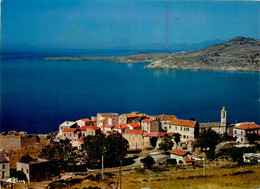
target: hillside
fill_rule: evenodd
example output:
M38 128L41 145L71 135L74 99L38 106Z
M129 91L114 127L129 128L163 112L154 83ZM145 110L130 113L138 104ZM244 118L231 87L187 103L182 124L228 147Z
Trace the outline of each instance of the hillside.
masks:
M153 61L145 68L168 69L178 69L201 70L254 70L259 71L260 55L260 41L249 38L238 37L229 41L211 46L203 49L193 51L177 53L170 54L166 57L160 60Z
M137 63L146 62L151 63L144 68L153 69L172 69L195 70L248 70L259 71L260 57L260 40L256 40L251 38L237 37L233 39L226 42L213 45L206 48L201 49L192 51L173 53L140 53L126 56L110 57L72 57L50 58L43 58L43 60L75 61L86 60L108 60L113 63L113 62L122 63Z

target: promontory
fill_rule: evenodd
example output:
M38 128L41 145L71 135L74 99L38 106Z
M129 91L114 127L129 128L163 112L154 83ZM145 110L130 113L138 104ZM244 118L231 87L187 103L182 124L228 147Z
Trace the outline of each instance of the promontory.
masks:
M233 71L246 70L259 71L260 59L260 40L256 40L252 38L241 37L237 37L223 43L219 43L202 49L184 52L168 53L139 53L131 55L123 56L99 57L68 57L46 58L41 59L44 60L68 61L87 60L108 60L109 62L126 63L143 63L145 62L150 63L144 68L153 69L171 69L194 70L228 70Z

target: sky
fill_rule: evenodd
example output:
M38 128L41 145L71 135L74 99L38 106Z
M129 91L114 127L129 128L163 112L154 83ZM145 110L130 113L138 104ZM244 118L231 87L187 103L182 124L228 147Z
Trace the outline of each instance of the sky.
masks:
M152 46L156 44L166 45L166 0L1 0L1 48L10 50L29 49L110 49L119 48L126 49L130 47ZM191 1L178 1L168 0L168 41L169 45L179 43L193 44L217 39L225 41L233 38L237 36L251 37L256 39L260 39L260 1L199 1L195 0Z

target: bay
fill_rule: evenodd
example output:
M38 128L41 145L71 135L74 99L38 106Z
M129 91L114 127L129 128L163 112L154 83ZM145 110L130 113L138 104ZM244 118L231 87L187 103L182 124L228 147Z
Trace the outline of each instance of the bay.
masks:
M45 61L36 59L43 57L84 56L117 56L135 53L139 51L90 51L86 52L22 52L18 53L10 52L1 53L1 113L0 132L14 130L32 133L48 133L58 130L58 125L67 120L73 121L84 118L89 118L103 112L127 113L134 111L150 114L174 114L179 118L188 119L192 117L201 122L220 121L220 111L223 105L227 110L227 122L231 123L249 121L253 121L259 124L260 119L259 78L259 72L245 71L238 72L204 71L166 70L154 70L144 69L145 63L134 64L112 63L105 61Z

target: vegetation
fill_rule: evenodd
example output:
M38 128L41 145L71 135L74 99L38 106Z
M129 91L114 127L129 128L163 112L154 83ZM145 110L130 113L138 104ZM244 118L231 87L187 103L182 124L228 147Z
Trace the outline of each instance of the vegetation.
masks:
M250 133L246 135L247 141L248 139L249 144L256 144L256 140L257 142L260 138L260 136L258 134L254 133Z
M220 149L219 153L217 154L218 158L220 156L227 156L231 158L232 158L233 161L239 163L237 164L242 164L243 162L243 154L246 153L252 153L256 152L255 148L249 147L242 147L240 148L234 147L232 148Z
M163 138L161 143L159 145L159 149L165 151L165 152L171 150L174 144L172 140L172 137L166 134L165 134Z
M203 132L199 134L196 144L199 148L200 146L202 150L206 150L206 152L207 158L212 159L214 159L215 153L215 149L220 140L220 135L214 131L213 130L209 130L207 131L203 131Z
M104 156L104 163L105 167L108 167L119 166L121 161L123 161L127 154L127 150L129 146L128 141L124 138L123 138L121 134L117 133L115 133L105 137L104 135L92 136L87 136L84 140L83 151L86 151L88 164L90 168L101 168L102 160L102 153Z
M143 163L144 167L144 168L149 169L153 168L152 167L155 163L154 159L149 155L148 154L145 158L141 159L141 163Z
M178 145L181 140L180 139L181 134L177 133L175 133L173 134L175 143Z

